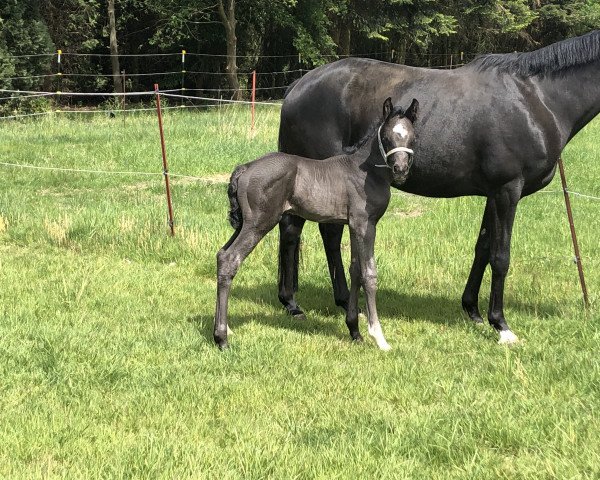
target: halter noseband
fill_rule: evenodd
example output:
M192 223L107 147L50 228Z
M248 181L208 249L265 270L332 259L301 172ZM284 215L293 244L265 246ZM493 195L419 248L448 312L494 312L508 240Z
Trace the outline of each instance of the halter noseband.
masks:
M384 165L376 165L374 166L384 168L386 167L392 169L387 163L387 158L393 154L401 151L413 156L414 152L412 149L405 147L398 147L394 148L386 153L382 143L381 138L380 132L383 125L383 123L379 128L377 132L377 136L379 149L382 156L384 160Z

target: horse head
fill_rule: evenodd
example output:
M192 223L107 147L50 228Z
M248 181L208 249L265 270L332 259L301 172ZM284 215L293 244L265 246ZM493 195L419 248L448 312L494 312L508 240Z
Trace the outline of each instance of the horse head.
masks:
M394 178L393 184L399 185L405 181L408 176L410 168L412 164L414 153L412 147L415 140L415 133L413 127L413 123L415 122L419 104L417 100L413 99L412 103L406 111L401 108L394 109L390 97L388 97L383 104L383 123L378 131L378 139L380 152L386 164L391 170Z

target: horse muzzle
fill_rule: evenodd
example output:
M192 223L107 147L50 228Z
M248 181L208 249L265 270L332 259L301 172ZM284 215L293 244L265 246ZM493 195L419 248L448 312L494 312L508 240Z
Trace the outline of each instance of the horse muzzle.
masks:
M400 184L404 182L408 177L410 170L410 164L402 162L402 163L397 162L392 166L392 170L394 179L394 183Z

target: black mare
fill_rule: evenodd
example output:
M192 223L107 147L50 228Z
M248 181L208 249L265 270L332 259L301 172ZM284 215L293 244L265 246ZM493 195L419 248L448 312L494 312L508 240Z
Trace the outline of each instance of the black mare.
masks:
M376 224L388 207L391 183L401 184L407 177L412 162L414 135L413 124L419 104L414 99L408 110L393 109L391 99L387 98L383 104L383 114L350 152L321 161L282 153L272 153L236 168L231 177L228 192L231 207L229 217L235 233L217 255L217 297L214 330L214 339L221 349L227 347L227 311L229 292L233 278L243 261L266 234L275 227L286 211L306 219L321 222L332 222L349 225L351 240L351 289L346 316L346 320L352 339L361 340L358 325L358 294L361 282L366 295L369 332L382 350L389 350L378 319L375 300L376 274L374 251Z
M408 180L397 187L407 192L432 197L483 196L487 199L471 269L462 297L462 307L473 321L482 323L478 300L483 274L489 263L492 273L488 320L499 333L501 343L514 343L518 338L510 331L503 312L503 298L505 279L509 268L511 235L517 204L520 199L539 190L552 180L560 153L571 138L600 112L600 30L562 41L529 53L494 54L481 56L465 66L451 71L409 67L365 59L351 58L338 61L311 71L289 88L282 108L279 141L280 151L315 158L324 158L337 154L360 138L379 112L375 107L391 90L394 103L402 103L415 96L421 100L420 120L416 126L415 159ZM280 223L279 299L292 315L302 315L294 297L297 287L298 249L303 219L287 215ZM320 224L320 230L326 251L336 304L346 307L348 292L340 254L342 226Z

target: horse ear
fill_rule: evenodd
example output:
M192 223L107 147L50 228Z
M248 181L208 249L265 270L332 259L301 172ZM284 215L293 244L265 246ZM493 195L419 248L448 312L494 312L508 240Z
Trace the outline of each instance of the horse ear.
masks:
M415 99L413 99L411 104L405 113L405 117L408 118L413 124L417 119L417 115L419 104L419 102Z
M383 119L387 119L391 112L393 108L391 97L389 97L384 101L383 108Z

